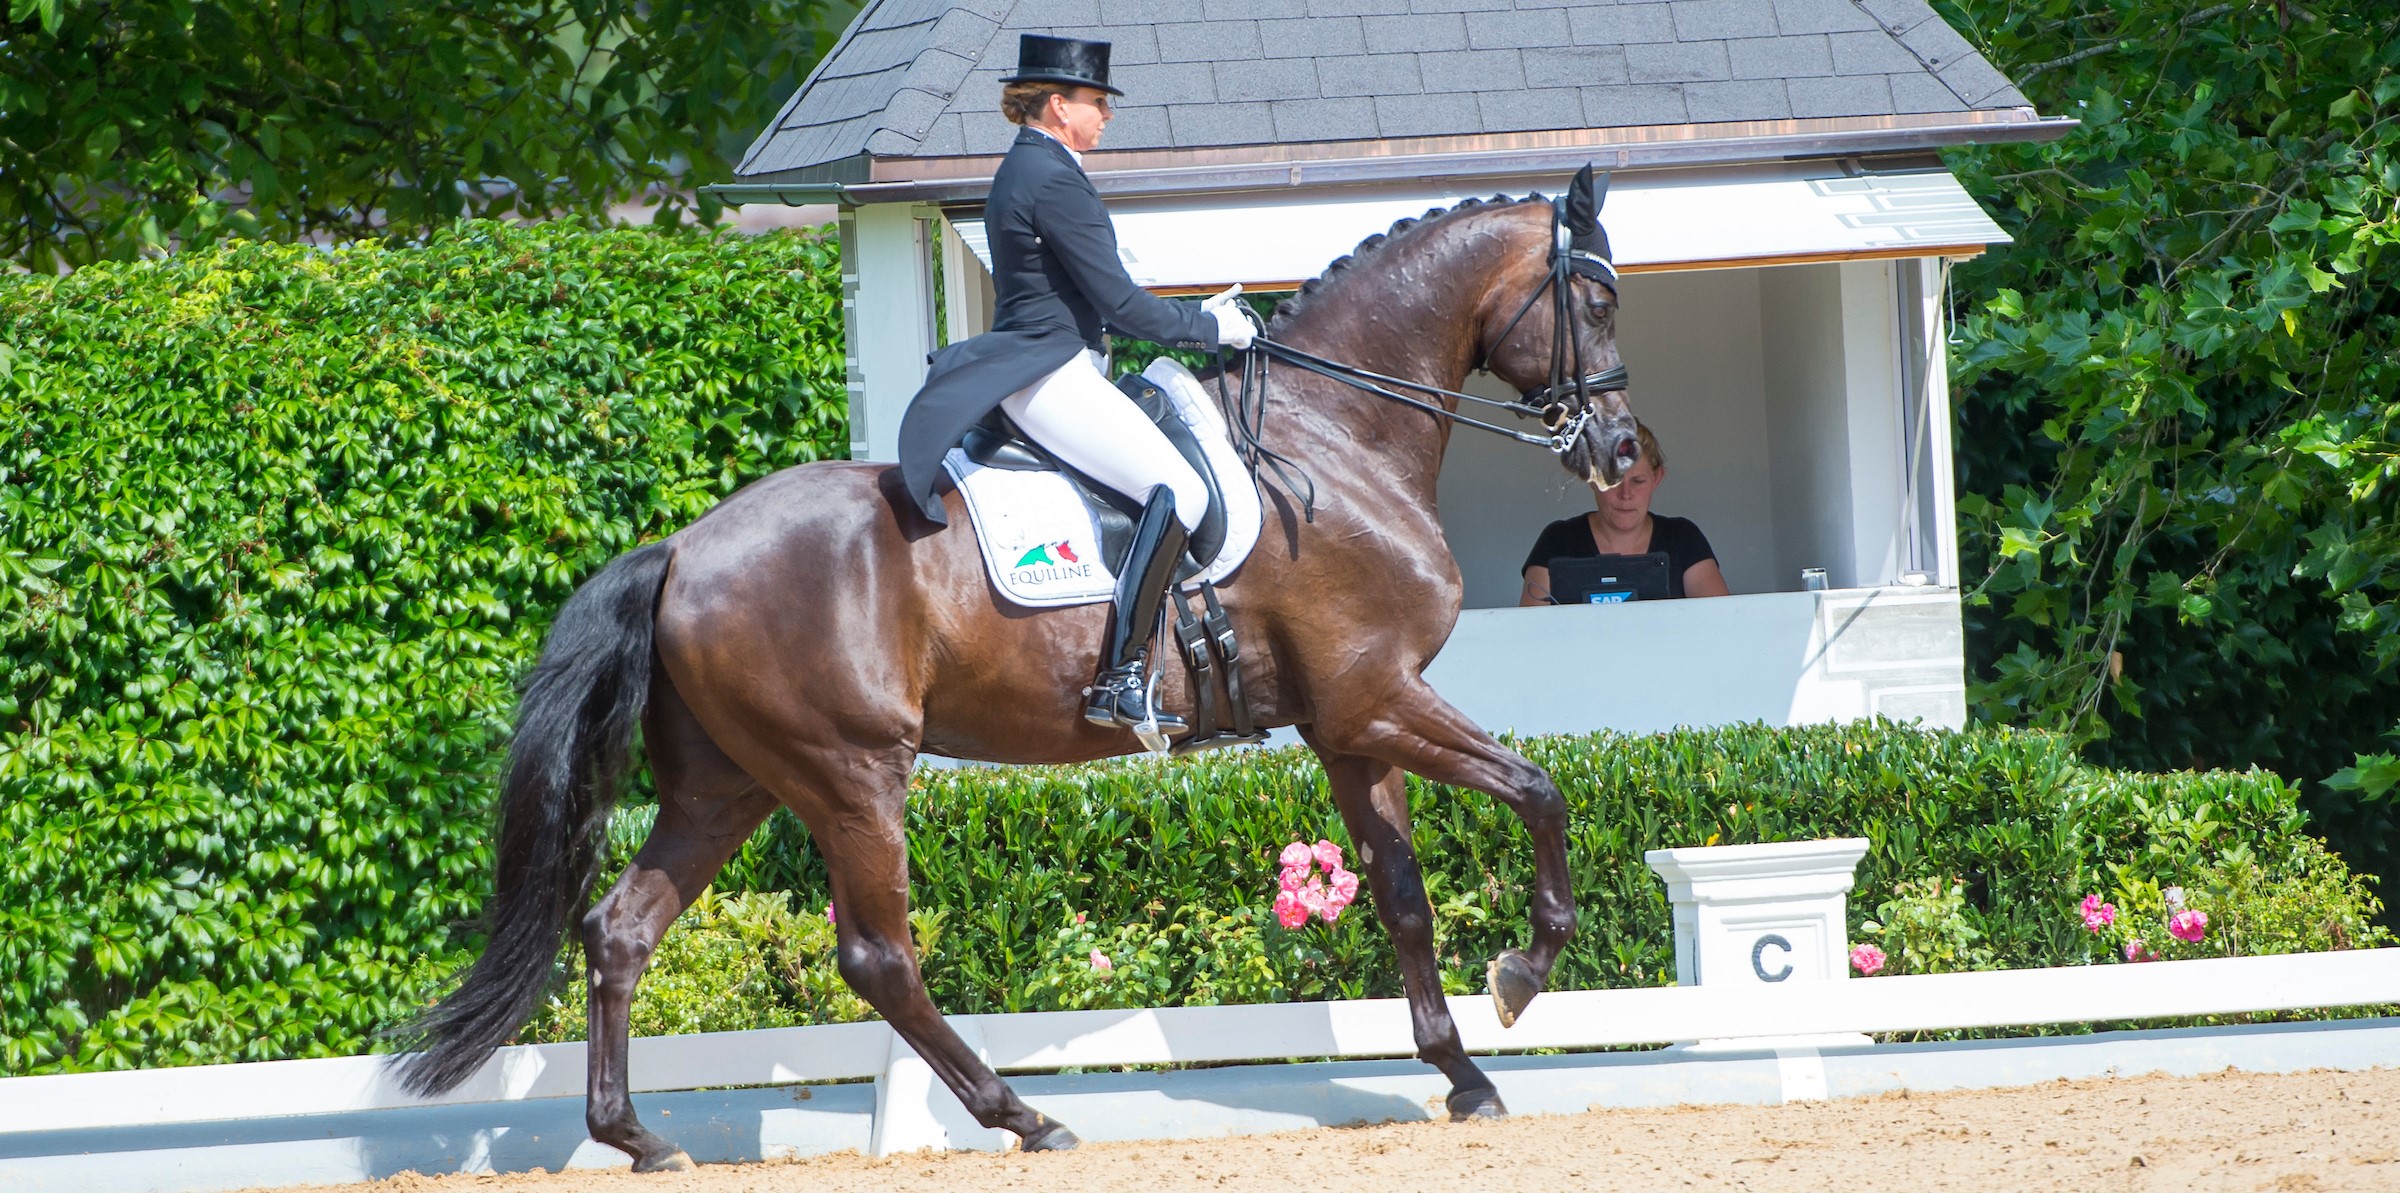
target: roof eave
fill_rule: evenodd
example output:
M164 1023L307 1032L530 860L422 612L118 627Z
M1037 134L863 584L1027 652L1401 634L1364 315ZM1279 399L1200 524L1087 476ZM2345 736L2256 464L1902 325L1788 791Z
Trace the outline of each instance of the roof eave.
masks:
M1901 153L1968 145L2049 141L2080 125L2072 118L2041 118L2029 109L1975 113L1978 118L1843 127L1836 121L1781 121L1725 126L1733 135L1708 135L1705 126L1585 130L1514 136L1217 148L1089 155L1095 187L1109 196L1145 196L1338 187L1406 180L1456 182L1571 171L1588 162L1610 169L1732 164ZM830 177L823 166L751 178L709 189L727 203L836 201L851 206L892 202L972 203L987 193L999 156L934 159L860 157L837 163L849 177ZM1198 158L1194 164L1146 164Z

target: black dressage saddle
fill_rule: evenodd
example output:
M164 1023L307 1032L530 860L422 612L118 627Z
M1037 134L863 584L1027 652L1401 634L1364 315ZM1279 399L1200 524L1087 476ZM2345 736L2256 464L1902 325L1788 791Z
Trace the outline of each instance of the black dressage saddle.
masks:
M1139 505L1064 463L1021 433L1001 408L996 407L968 431L961 444L967 458L981 466L1016 471L1056 471L1065 476L1091 512L1100 531L1102 552L1114 571L1122 571ZM1206 485L1209 506L1199 526L1190 534L1183 577L1207 568L1223 549L1228 527L1219 482L1192 428L1177 414L1172 400L1162 387L1141 374L1126 374L1115 383L1163 433Z
M1176 584L1169 586L1175 638L1192 677L1194 708L1190 733L1178 739L1171 752L1182 755L1228 746L1264 742L1267 732L1258 729L1246 698L1240 651L1233 625L1212 584L1197 585L1205 613L1197 616L1180 584L1215 561L1224 547L1228 524L1219 480L1191 427L1176 413L1173 401L1162 387L1140 374L1119 377L1117 385L1163 433L1206 484L1208 507L1199 527L1191 533ZM961 445L968 458L981 466L1018 471L1054 471L1063 475L1085 503L1101 533L1100 550L1116 572L1123 573L1140 506L1064 463L1023 435L997 406L966 434ZM1220 675L1230 710L1230 727L1221 727L1216 684Z

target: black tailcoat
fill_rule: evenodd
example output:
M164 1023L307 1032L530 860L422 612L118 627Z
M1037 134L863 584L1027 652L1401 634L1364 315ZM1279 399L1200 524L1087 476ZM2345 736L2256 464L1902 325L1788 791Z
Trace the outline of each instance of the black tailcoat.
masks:
M1111 330L1180 348L1205 348L1216 344L1216 318L1196 306L1154 296L1132 281L1119 258L1113 224L1093 185L1062 143L1028 127L1021 131L995 176L985 207L985 224L995 279L997 309L993 329L933 353L929 375L903 416L899 437L900 466L907 490L931 521L947 524L939 492L943 457L977 421L1011 394L1047 376L1084 349L1101 350L1103 332Z

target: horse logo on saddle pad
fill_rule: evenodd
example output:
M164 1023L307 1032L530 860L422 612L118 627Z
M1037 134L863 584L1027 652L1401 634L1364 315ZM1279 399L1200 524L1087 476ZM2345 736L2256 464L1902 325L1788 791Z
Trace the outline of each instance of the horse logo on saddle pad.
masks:
M1115 567L1122 565L1135 511L1122 497L1080 478L1009 429L996 415L969 433L963 445L948 452L943 464L964 497L991 583L1009 602L1040 608L1106 602L1115 594ZM1209 512L1190 538L1189 552L1201 569L1183 580L1186 591L1222 580L1238 568L1256 542L1263 522L1259 492L1235 451L1222 416L1189 368L1162 356L1140 374L1122 377L1117 384L1160 428L1208 485Z

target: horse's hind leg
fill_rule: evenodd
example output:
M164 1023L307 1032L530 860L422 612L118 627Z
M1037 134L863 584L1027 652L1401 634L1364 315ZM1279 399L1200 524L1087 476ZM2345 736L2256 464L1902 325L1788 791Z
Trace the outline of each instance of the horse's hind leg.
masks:
M1507 1111L1491 1081L1468 1056L1443 996L1434 942L1432 911L1412 843L1404 772L1388 764L1361 756L1332 752L1303 730L1324 765L1333 795L1367 874L1377 913L1393 943L1400 965L1419 1057L1439 1069L1453 1084L1446 1103L1454 1119L1503 1116Z
M852 780L843 790L858 791L859 780L883 771L882 791L865 792L862 804L838 811L820 805L802 813L829 868L837 916L838 964L843 977L929 1065L981 1125L1015 1132L1024 1151L1063 1150L1078 1146L1076 1135L1025 1104L954 1032L925 992L907 919L909 881L906 845L902 822L910 754L892 758L858 760L840 771Z
M717 874L774 807L774 800L709 741L669 682L656 683L644 732L660 795L659 816L647 840L619 880L585 917L581 928L589 973L587 1123L592 1138L632 1155L636 1172L691 1168L687 1154L640 1124L630 1098L628 1060L630 1007L637 984L665 932Z

